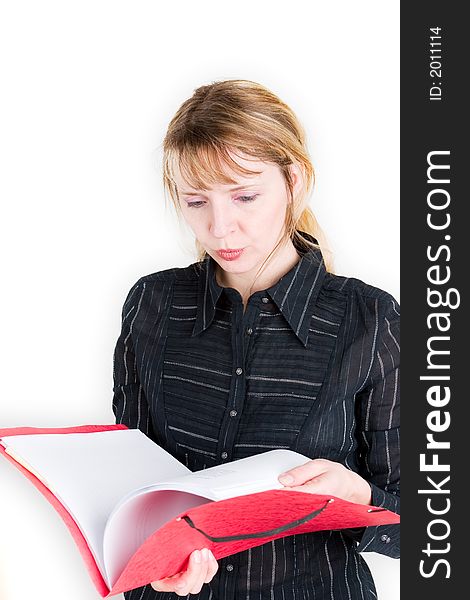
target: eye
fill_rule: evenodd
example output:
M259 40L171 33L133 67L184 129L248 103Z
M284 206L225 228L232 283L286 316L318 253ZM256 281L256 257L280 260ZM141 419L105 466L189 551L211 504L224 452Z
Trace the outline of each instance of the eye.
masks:
M254 201L258 194L255 194L251 196L246 195L238 197L237 200L240 200L245 203L249 202Z
M239 200L243 203L246 203L254 201L259 194L255 194L251 195L245 195L239 196L234 199ZM206 203L203 201L195 201L193 202L187 202L187 206L190 208L199 208L199 207L204 205Z
M196 201L194 202L188 202L187 205L189 208L194 207L196 208L204 204L204 202L202 201Z

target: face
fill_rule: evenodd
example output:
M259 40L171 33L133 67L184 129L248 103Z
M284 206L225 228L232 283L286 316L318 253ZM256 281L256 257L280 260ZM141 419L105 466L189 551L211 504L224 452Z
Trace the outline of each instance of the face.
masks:
M182 178L180 173L175 173L174 179L178 190L182 214L185 220L202 246L224 271L234 274L250 276L255 273L275 246L284 231L285 216L289 198L285 180L278 165L232 155L235 161L248 169L262 171L258 175L242 176L226 169L237 184L218 184L205 191L192 189ZM295 194L300 184L300 173L296 165L291 165ZM234 249L237 252L220 252Z

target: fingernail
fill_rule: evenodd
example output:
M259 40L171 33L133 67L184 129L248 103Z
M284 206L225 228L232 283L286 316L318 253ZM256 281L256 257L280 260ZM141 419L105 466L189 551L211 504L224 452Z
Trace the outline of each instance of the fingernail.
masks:
M207 561L209 557L209 553L207 548L203 548L201 552L202 556L202 560L205 562Z
M281 474L278 478L281 483L285 485L289 485L293 483L294 482L294 478L290 475L285 474Z
M175 585L176 590L177 589L181 589L185 586L185 582L182 582Z
M200 550L196 550L194 554L194 558L196 563L200 563L201 561L201 555L199 551Z

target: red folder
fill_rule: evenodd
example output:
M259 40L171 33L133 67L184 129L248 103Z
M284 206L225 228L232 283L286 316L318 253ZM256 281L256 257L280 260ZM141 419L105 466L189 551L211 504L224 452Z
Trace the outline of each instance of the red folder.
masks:
M98 568L89 547L76 522L58 499L39 479L7 453L0 444L0 452L33 483L52 505L60 515L76 543L96 588L102 597L109 597L147 584L187 569L190 554L194 549L210 548L216 559L222 558L284 536L324 530L334 530L399 523L399 515L382 508L353 503L328 495L318 495L284 489L270 490L217 501L211 501L181 513L153 533L134 554L110 590ZM123 425L90 425L65 428L33 428L29 427L0 429L0 436L48 433L88 433L128 428Z

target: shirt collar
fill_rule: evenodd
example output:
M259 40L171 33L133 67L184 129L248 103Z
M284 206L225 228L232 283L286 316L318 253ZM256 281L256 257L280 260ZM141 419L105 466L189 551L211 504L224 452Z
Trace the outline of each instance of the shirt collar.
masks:
M294 240L294 244L300 256L300 260L283 276L275 284L259 294L269 295L300 341L306 346L307 344L311 314L319 292L321 288L326 271L321 251L315 248L311 248L306 251ZM200 264L201 272L199 279L196 321L193 329L192 336L197 335L206 329L211 324L214 317L217 303L224 288L217 283L215 273L215 260L208 255ZM306 232L298 232L305 238L316 243L316 239Z

